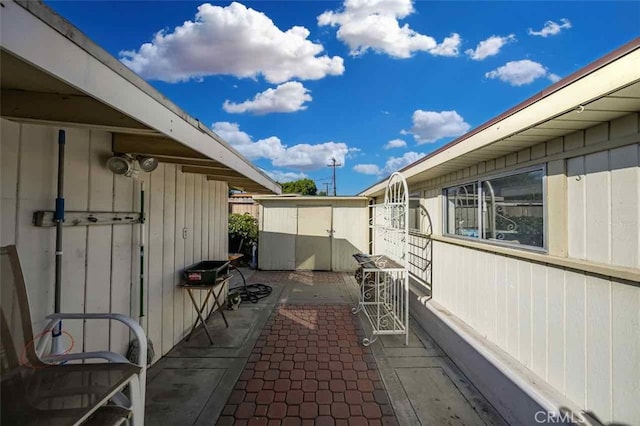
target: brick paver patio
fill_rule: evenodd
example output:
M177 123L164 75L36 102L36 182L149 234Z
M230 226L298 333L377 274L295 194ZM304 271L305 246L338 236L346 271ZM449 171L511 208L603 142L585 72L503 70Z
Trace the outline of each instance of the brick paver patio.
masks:
M343 274L331 272L319 271L258 271L249 278L248 282L278 283L299 284L304 284L309 285L321 283L322 285L331 284L340 284L344 283L344 279Z
M369 349L361 345L362 331L349 305L315 305L278 305L275 309L257 341L246 366L227 402L217 425L366 425L397 424L374 359Z

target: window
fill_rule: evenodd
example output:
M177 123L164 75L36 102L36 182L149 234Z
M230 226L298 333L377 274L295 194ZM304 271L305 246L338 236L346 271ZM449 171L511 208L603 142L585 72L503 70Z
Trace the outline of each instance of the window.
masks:
M501 175L444 189L445 209L445 219L444 228L446 234L501 243L540 248L545 247L544 222L544 200L543 181L545 173L544 167L515 172L507 175Z
M478 238L478 204L477 183L472 183L446 189L445 194L447 202L447 210L446 215L447 219L446 228L447 233L461 236Z

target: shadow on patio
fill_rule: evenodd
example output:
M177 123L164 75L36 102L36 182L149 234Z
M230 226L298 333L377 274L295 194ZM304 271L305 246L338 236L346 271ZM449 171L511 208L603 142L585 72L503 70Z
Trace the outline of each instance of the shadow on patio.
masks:
M203 329L197 329L190 342L183 341L149 370L146 418L149 425L267 424L271 425L320 424L436 424L469 425L504 424L503 420L424 331L413 322L408 347L401 336L383 336L369 348L362 347L361 340L369 330L361 326L367 322L351 314L351 306L357 299L357 284L349 274L323 272L256 272L247 281L273 285L273 294L255 304L243 302L238 310L225 312L230 324L228 330L219 315L215 313L208 322L216 343L210 346Z

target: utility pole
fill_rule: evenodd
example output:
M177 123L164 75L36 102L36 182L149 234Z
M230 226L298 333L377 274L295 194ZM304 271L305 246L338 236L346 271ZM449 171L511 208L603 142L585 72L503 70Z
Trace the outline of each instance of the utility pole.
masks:
M327 167L332 167L333 171L332 177L333 189L333 196L337 196L336 183L336 167L339 167L343 165L341 163L337 163L337 161L334 156L331 159L331 164L328 164Z
M329 196L329 182L324 182L323 184L325 187L325 195Z

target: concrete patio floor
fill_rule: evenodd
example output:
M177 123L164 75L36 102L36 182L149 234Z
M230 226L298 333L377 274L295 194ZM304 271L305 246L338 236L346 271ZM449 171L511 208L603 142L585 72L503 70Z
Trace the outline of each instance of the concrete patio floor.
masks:
M269 284L274 288L271 295L255 304L244 301L236 311L224 311L231 326L226 329L219 314L213 314L208 323L216 342L211 346L202 330L198 328L189 342L183 341L148 371L146 422L151 425L269 425L308 424L491 425L503 425L504 421L427 334L412 322L409 345L405 347L403 336L383 336L367 349L361 345L361 340L370 330L365 318L352 315L349 308L356 302L358 287L353 277L347 274L320 272L260 272L248 276L248 281ZM235 278L232 287L240 282Z

